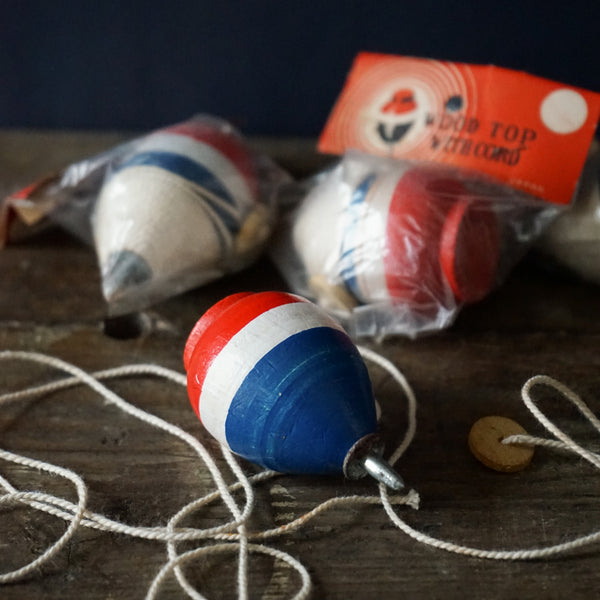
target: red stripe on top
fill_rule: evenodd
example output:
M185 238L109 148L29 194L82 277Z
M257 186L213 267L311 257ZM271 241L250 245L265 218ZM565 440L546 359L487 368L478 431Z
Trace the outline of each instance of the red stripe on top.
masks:
M168 127L162 131L187 136L212 146L228 159L240 171L247 183L254 197L257 193L257 177L252 156L238 135L233 132L226 132L214 125L198 120L191 120Z
M214 360L229 341L250 322L260 315L275 307L286 304L305 301L301 298L284 292L260 292L256 293L242 292L227 297L216 304L203 315L192 330L188 338L184 353L184 363L187 373L187 381L188 395L193 408L199 419L199 399L207 372Z

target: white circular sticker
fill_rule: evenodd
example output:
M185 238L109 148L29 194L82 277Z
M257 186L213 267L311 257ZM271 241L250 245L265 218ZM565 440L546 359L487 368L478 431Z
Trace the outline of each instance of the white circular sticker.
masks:
M572 133L580 129L587 119L588 109L586 101L580 93L570 89L563 88L554 91L547 95L543 101L540 108L540 116L545 126L553 132L559 134L567 134Z

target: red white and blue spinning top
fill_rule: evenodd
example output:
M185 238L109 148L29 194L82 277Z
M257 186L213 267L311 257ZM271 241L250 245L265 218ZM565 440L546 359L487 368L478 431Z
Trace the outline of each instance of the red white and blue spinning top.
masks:
M356 347L340 325L314 304L298 296L280 292L243 292L226 297L206 312L190 333L184 352L184 362L187 373L189 398L193 408L205 427L217 440L248 460L280 472L322 474L343 472L353 478L369 473L397 490L403 486L401 479L379 456L381 449L375 434L377 427L376 410L367 369Z

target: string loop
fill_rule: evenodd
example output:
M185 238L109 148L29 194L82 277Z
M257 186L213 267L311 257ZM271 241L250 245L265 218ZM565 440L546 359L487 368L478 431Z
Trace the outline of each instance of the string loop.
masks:
M595 467L600 469L600 456L584 448L558 427L539 409L531 394L532 388L537 385L545 385L554 389L576 406L588 422L600 433L600 422L583 400L569 388L557 380L545 375L536 375L527 380L521 389L521 396L525 405L540 424L559 439L553 440L526 435L515 435L505 438L501 443L536 446L542 446L552 449L570 451L586 459ZM385 512L393 523L406 534L417 541L435 548L455 553L479 558L510 561L540 559L565 553L600 541L600 530L566 542L537 548L509 550L498 550L474 548L434 538L411 527L394 511L389 500L387 491L384 486L380 486L380 495Z

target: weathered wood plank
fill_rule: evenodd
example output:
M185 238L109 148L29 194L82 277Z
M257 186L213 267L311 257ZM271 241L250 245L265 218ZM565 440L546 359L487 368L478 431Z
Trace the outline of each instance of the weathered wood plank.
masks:
M489 299L462 311L455 325L445 333L416 340L394 338L372 346L400 367L414 387L419 401L417 436L397 468L421 496L421 509L397 508L408 524L434 537L483 548L511 549L556 543L595 530L600 520L598 476L586 462L539 449L526 471L508 475L490 472L474 460L467 448L468 429L481 415L500 414L514 418L534 434L544 435L519 401L520 385L533 374L544 372L568 383L599 412L600 332L596 314L600 299L598 288L542 271L532 264L523 264ZM50 231L0 251L0 349L32 350L57 356L90 371L131 363L153 362L182 371L181 356L187 333L201 313L220 297L241 289L283 288L283 281L266 258L247 271L154 306L140 315L140 334L123 340L106 334L104 306L93 251L62 234ZM600 554L597 546L547 561L505 563L459 556L419 544L392 525L380 506L342 506L321 515L298 531L267 543L302 560L314 580L314 598L498 598L589 598L600 585ZM77 388L2 407L0 414L0 447L78 470L90 486L89 508L136 525L164 524L184 503L213 489L208 471L184 444L109 407L90 390ZM143 598L151 581L166 560L165 544L83 529L35 578L0 587L3 600ZM59 163L105 147L121 135L0 133L2 187L12 189ZM282 476L256 485L256 508L248 528L266 529L302 515L321 501L334 496L377 493L375 484L328 478ZM0 509L0 573L16 567L36 556L65 530L64 522L23 509L12 510ZM170 383L144 378L128 378L109 385L129 401L177 424L217 450L190 409L185 391ZM271 600L292 597L299 578L276 560L261 556L251 558L250 597ZM232 554L196 560L186 572L210 599L235 597L236 562ZM390 449L406 427L405 401L388 375L376 366L369 369L383 413L382 428ZM76 499L71 484L3 462L0 473L20 488L45 490ZM17 363L0 363L0 392L46 381L56 376L46 368ZM598 446L577 412L540 389L543 404L565 429ZM195 516L189 523L206 528L230 517L219 502ZM171 577L158 597L182 599L185 595ZM283 143L280 151L293 163L295 150ZM305 165L316 165L319 159L307 157Z

